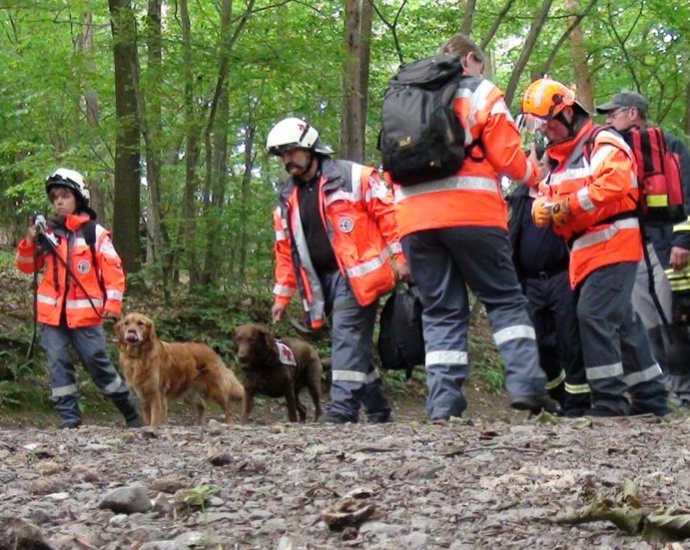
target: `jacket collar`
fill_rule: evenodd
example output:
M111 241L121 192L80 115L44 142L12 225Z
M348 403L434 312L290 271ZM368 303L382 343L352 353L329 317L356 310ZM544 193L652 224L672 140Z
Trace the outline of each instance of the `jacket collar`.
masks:
M323 192L327 194L341 188L345 183L343 171L339 165L339 161L326 156L322 156L320 169L321 177L318 184L323 190ZM298 186L293 177L291 175L283 184L280 191L280 199L286 202Z
M558 167L562 166L568 159L570 155L577 145L592 129L594 125L593 120L588 119L584 125L580 129L574 138L547 147L547 151L550 159L554 161Z

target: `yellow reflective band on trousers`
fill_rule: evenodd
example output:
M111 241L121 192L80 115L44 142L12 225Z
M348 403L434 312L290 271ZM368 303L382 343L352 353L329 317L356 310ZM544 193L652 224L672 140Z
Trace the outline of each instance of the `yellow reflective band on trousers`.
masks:
M588 384L571 384L565 383L565 389L566 393L573 395L578 395L592 393Z
M546 384L546 386L545 386L547 390L552 390L556 388L560 385L565 381L566 375L565 371L561 370L560 374L555 378L553 380L549 380Z

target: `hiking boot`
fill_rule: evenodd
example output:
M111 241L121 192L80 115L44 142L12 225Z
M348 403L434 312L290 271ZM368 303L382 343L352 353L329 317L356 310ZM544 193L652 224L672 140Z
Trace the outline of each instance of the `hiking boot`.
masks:
M138 416L137 417L129 420L126 420L126 427L131 428L139 428L144 426L142 419Z
M634 402L628 415L633 416L637 416L641 415L652 414L658 417L663 417L671 413L671 409L668 407L655 407L649 408L636 405Z
M392 412L387 412L386 414L374 415L368 415L367 420L369 424L379 424L390 423L394 422Z
M560 416L566 418L579 418L585 416L589 410L589 408L577 407L567 407L561 410Z
M560 404L555 400L551 398L545 393L537 395L514 397L511 402L511 407L517 410L528 411L534 415L540 414L543 410L552 414L558 414L561 410Z
M356 423L358 420L349 419L335 414L327 411L325 412L317 419L317 423L322 424L337 424Z
M594 406L584 412L584 416L605 418L606 417L612 418L617 417L625 417L629 414L620 411L616 411L605 407L598 406Z
M137 408L129 394L124 397L120 397L112 400L117 409L118 409L124 418L127 426L133 428L142 427L143 424Z
M79 419L71 419L67 420L63 420L60 425L58 429L75 429L82 425L82 421Z

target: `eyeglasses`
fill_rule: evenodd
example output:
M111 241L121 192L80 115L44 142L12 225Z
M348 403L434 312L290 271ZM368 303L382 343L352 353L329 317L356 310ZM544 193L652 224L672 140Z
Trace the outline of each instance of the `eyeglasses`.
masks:
M611 111L607 114L607 118L611 118L609 119L615 118L619 115L625 112L628 112L633 108L629 107L622 107Z

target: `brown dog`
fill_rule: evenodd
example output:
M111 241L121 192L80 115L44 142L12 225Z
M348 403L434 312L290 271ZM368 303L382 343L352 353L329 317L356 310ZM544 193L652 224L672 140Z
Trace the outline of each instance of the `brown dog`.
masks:
M238 347L237 358L245 373L244 385L245 393L243 405L242 421L246 423L253 406L253 395L258 393L273 397L285 396L289 421L296 422L298 418L302 422L306 422L306 408L299 400L299 392L306 386L313 401L315 409L315 419L322 413L320 403L322 367L318 354L314 348L305 341L295 338L286 338L279 341L288 348L283 347L281 352L275 339L266 329L254 324L244 324L234 330L234 340Z
M185 402L196 407L198 424L203 424L206 407L201 395L214 401L224 410L226 423L232 423L231 400L241 400L244 396L244 389L231 370L227 368L223 361L209 346L199 343L166 343L157 338L153 321L141 313L130 313L117 323L114 328L118 340L119 363L128 384L140 400L143 420L148 425L157 426L167 421L168 399L182 396Z

